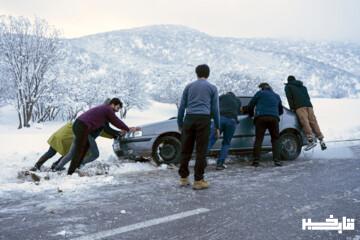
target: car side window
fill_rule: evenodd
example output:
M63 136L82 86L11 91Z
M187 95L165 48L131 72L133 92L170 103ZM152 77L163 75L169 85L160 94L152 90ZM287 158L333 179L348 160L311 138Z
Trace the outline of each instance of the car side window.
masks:
M241 102L241 106L243 107L248 105L251 99L251 97L238 97L238 98ZM248 115L246 114L245 114L239 111L238 116L239 116Z

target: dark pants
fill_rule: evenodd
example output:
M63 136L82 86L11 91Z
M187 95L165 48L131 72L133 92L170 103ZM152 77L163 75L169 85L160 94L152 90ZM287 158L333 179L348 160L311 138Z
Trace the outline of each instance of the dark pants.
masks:
M54 149L50 146L47 152L42 155L39 159L35 165L39 168L49 159L53 157L57 153L55 149Z
M197 115L186 115L183 126L181 139L182 145L181 158L180 162L179 175L183 178L189 177L189 171L188 166L191 158L195 143L196 143L196 160L194 170L195 171L194 176L196 182L203 179L204 171L207 165L206 156L208 144L210 129L210 116L204 115Z
M87 151L88 147L88 140L89 130L87 126L82 122L80 120L76 120L73 125L73 132L75 136L75 152L71 162L68 170L68 174L71 175L76 169L80 167L80 163L81 163Z
M224 164L225 160L227 157L231 142L232 139L236 129L236 120L234 119L223 116L221 116L220 119L220 133L223 134L223 138L221 150L217 161L217 165L221 165ZM217 139L216 138L216 130L214 124L215 123L212 123L211 128L208 150L209 151L215 143Z
M254 156L254 162L258 162L260 160L261 148L261 147L265 133L265 132L268 128L271 138L273 157L274 162L279 160L278 151L277 141L279 138L279 122L277 118L276 117L268 116L260 116L255 118L255 128L256 126L255 132L256 138L255 140L253 156Z

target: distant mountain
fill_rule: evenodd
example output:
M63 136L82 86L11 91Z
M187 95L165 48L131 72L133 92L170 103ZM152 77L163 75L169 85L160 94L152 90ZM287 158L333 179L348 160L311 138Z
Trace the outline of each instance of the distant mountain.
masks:
M61 66L65 78L81 79L92 77L104 78L104 85L106 76L114 71L134 71L140 73L144 76L144 85L151 91L159 84L166 81L175 76L183 76L185 81L191 80L196 64L207 63L211 69L211 79L216 83L221 83L221 77L229 73L240 76L237 80L238 88L242 88L243 81L249 80L270 82L277 91L283 94L283 84L289 74L294 75L303 81L313 97L330 97L335 98L360 96L360 45L345 43L294 41L290 41L271 39L251 39L215 37L187 27L172 25L158 25L96 34L74 39L64 39L64 62Z

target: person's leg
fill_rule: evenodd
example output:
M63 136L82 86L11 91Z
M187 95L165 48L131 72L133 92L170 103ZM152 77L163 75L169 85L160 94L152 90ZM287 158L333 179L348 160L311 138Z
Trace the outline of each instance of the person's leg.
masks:
M309 118L310 124L312 128L315 133L316 137L320 140L320 144L321 150L326 150L327 148L327 147L324 140L324 136L321 131L315 115L313 109L314 108L308 108Z
M196 160L194 169L195 173L194 175L195 181L199 181L203 179L204 177L204 172L207 165L206 157L206 153L208 144L209 137L210 117L203 116L205 117L200 117L196 119L195 128L196 134L195 138L196 144Z
M57 165L63 158L63 157L62 155L59 159L52 163L51 168L52 170L56 170L55 169Z
M316 137L320 140L322 140L324 137L321 131L317 121L316 117L314 113L313 108L306 108L308 109L309 121L311 127L313 131L316 135Z
M189 171L188 167L192 154L195 142L195 132L193 126L193 119L188 116L185 119L182 130L181 139L182 147L181 154L179 171L178 172L182 179L183 178L187 178L189 175Z
M57 153L55 149L54 149L50 146L47 152L44 153L35 164L34 171L36 167L36 169L40 169L43 164L49 159L51 158Z
M300 122L301 126L302 126L306 136L309 142L310 141L314 138L313 137L312 130L310 125L308 111L306 107L301 107L296 110L296 113Z
M215 126L213 122L211 124L210 130L210 134L208 147L207 151L209 152L215 143L217 139L216 138L215 130Z
M58 171L62 170L67 163L72 159L75 153L76 149L76 143L75 138L74 138L71 145L68 153L62 157L62 158L56 165L55 164L53 169L57 171Z
M90 134L88 138L89 144L89 148L87 154L81 163L81 165L84 165L91 162L95 160L99 157L99 151L95 140Z
M279 123L277 118L273 117L268 119L268 127L271 138L272 148L273 156L273 160L277 166L280 166L280 160L279 151L278 140L280 136L279 131Z
M75 137L75 152L71 162L68 170L68 174L70 175L78 168L79 168L81 162L87 150L88 144L88 134L89 136L88 128L85 124L79 121L75 121L74 125L73 126L73 130Z
M224 124L223 131L223 138L221 150L219 156L217 163L217 165L223 165L227 157L231 142L232 139L235 132L236 126L236 122L234 119L224 118L223 120Z
M261 148L262 144L266 129L266 123L263 119L263 117L257 117L255 121L255 138L253 154L253 165L258 165L259 163L261 152Z

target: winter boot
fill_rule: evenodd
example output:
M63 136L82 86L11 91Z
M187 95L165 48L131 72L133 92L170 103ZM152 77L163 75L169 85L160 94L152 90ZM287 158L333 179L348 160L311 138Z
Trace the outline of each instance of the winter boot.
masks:
M216 170L223 170L227 168L228 167L224 164L219 164L216 166Z
M326 150L327 148L327 147L323 139L321 139L320 142L320 146L322 151Z
M308 151L315 147L317 145L312 138L309 138L308 141L308 143L304 150L304 151Z
M191 184L190 183L188 179L189 178L180 178L180 182L179 183L181 187L187 186Z
M42 155L31 170L32 171L40 170L41 166L50 158L43 156Z
M195 180L192 188L195 190L200 190L207 189L209 186L208 182L203 179L202 180L196 181Z
M274 160L274 163L275 167L281 167L282 165L281 161L277 160Z
M39 170L40 172L41 164L40 166L37 162L30 170L31 171L38 171Z
M259 167L260 165L258 161L253 161L251 164L251 166L255 167Z

